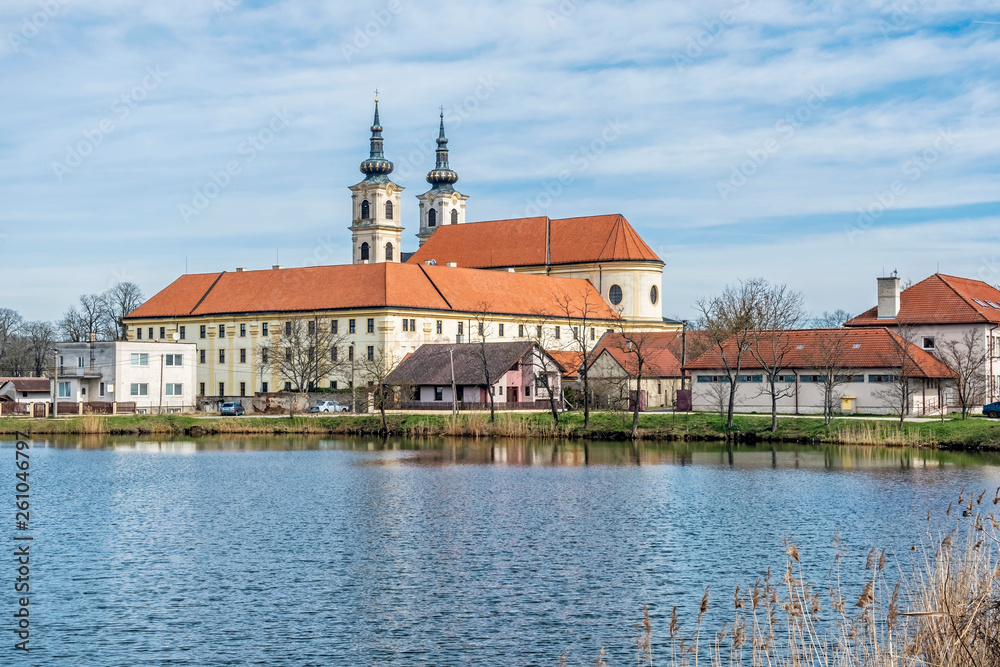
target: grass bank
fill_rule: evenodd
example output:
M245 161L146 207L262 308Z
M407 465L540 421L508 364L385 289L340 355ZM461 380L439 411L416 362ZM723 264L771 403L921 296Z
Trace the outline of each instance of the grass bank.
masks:
M770 417L765 415L737 415L733 429L727 433L723 419L714 414L698 413L691 414L649 413L640 415L640 438L646 440L724 440L729 438L738 442L784 442L937 447L953 449L1000 449L1000 421L975 416L965 420L954 418L921 423L867 420L856 418L835 419L828 427L821 418L780 418L777 433L770 432ZM382 426L379 417L370 415L271 417L201 417L181 415L132 415L128 416L89 416L47 419L0 418L0 434L12 435L18 430L34 435L71 434L143 435L150 434L199 436L217 434L311 434L370 435L379 434ZM527 437L609 440L628 440L631 434L631 414L593 412L589 428L584 429L582 413L563 413L557 426L549 413L499 413L492 424L487 413L464 413L457 416L419 413L389 415L389 435L400 436Z

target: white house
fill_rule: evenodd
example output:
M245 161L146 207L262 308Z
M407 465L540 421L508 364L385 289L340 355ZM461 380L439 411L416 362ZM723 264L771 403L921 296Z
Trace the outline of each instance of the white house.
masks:
M112 341L108 342L65 342L54 344L58 354L57 399L60 403L116 402L134 403L138 413L172 413L193 410L195 406L196 378L196 345L192 343L164 342Z

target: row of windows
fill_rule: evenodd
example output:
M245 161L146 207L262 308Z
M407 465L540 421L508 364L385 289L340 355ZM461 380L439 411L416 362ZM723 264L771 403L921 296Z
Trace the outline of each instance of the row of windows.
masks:
M861 374L834 375L834 382L839 383L865 383L865 376ZM868 383L889 383L898 381L898 376L885 374L872 374L868 376ZM697 375L697 383L708 383L729 382L728 375ZM825 375L817 374L804 374L798 376L798 382L803 383L823 383L827 380ZM738 382L750 382L759 383L763 382L763 375L737 375ZM797 380L795 375L777 375L777 382L786 383L793 383Z
M367 242L363 242L360 247L360 260L371 260L371 253L370 246ZM385 261L393 261L394 255L394 245L390 242L385 244Z
M370 219L371 215L371 206L368 200L363 200L361 206L361 219ZM394 216L394 209L393 202L390 200L385 203L385 218L391 220Z
M261 362L265 364L269 362L270 356L270 349L267 347L260 348ZM239 356L239 363L247 363L247 348L241 348L238 350ZM367 357L369 361L374 361L375 350L375 346L367 346ZM339 361L339 351L337 347L331 347L331 361ZM226 350L221 348L218 352L219 363L226 363ZM352 345L347 347L348 351L347 361L354 361L354 346ZM207 355L205 349L199 350L199 363L206 363ZM285 360L291 360L293 352L291 348L285 348ZM308 359L312 360L314 353L314 348L307 348Z
M130 365L134 367L144 367L148 366L149 353L130 353ZM163 356L165 366L175 367L179 367L183 365L183 354L167 354ZM78 359L82 361L82 356Z
M428 227L435 227L437 224L437 210L433 207L428 210L427 219ZM452 208L450 214L451 220L451 224L458 224L459 215L457 209Z

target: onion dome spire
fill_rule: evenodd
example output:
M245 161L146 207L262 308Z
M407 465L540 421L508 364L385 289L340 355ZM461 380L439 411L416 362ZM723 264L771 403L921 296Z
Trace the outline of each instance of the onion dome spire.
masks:
M366 175L365 180L371 182L387 182L389 173L393 171L394 165L384 157L383 148L382 127L379 120L378 103L377 95L375 101L375 107L373 124L370 129L372 134L370 141L370 157L361 163L360 171Z
M448 140L445 135L443 120L443 108L441 109L440 119L439 136L437 140L436 161L435 168L427 174L426 178L427 182L433 186L432 189L443 190L453 190L452 185L459 180L458 174L449 167L447 143L448 145Z

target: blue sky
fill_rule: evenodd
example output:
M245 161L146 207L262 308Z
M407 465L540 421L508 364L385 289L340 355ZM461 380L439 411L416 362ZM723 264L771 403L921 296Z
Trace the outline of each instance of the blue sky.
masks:
M664 259L664 315L691 319L694 301L740 279L760 276L802 291L808 309L862 311L875 303L875 277L890 269L915 282L936 271L1000 282L1000 84L1000 10L987 1L787 2L781 0L476 2L386 0L358 3L227 0L7 0L0 9L0 247L8 277L0 286L0 305L17 309L28 319L57 319L82 293L99 292L120 279L135 281L151 296L182 273L265 267L350 262L349 185L359 181L358 164L367 156L373 92L378 87L386 154L397 166L392 178L404 188L404 250L416 249L416 200L433 165L439 105L444 105L451 158L472 222L541 213L555 218L621 212Z

